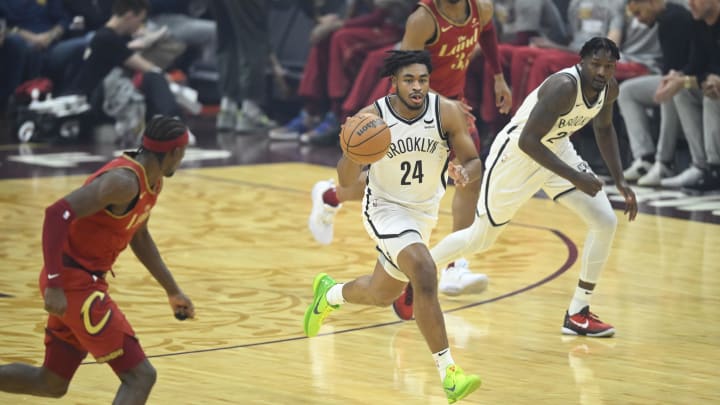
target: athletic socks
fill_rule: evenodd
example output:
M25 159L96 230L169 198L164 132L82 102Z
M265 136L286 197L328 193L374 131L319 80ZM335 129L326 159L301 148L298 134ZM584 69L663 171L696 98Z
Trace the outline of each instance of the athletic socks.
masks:
M449 347L436 353L433 353L433 359L434 359L439 372L441 381L444 381L447 367L451 365L455 364L450 352Z
M589 306L593 291L582 288L578 286L576 289L568 310L568 315L573 315L579 313L585 306Z
M331 287L326 294L326 298L329 304L334 306L346 303L342 294L342 290L345 283L338 283Z

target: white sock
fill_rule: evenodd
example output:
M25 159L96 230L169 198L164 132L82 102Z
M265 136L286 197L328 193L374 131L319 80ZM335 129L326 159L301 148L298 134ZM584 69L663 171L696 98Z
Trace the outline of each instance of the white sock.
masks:
M448 366L455 364L450 352L449 347L436 353L433 353L433 359L434 359L439 372L441 381L444 381L446 374L446 370Z
M585 306L589 306L593 291L582 288L578 286L576 289L568 310L569 315L573 315L579 313Z
M242 109L243 113L249 116L254 117L258 116L262 114L262 112L260 108L254 101L245 99L247 100L243 100L242 105Z
M338 305L343 304L346 302L342 294L342 290L345 283L338 283L331 287L328 291L326 295L327 302L331 305Z
M220 105L221 110L225 111L230 110L236 110L237 108L237 103L233 100L227 97L223 97L221 100L221 107Z

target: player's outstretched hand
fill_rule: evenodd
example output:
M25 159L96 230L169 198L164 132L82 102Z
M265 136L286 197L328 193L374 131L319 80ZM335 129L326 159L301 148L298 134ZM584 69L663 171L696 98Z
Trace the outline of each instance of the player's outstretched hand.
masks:
M56 316L61 317L63 316L66 310L67 306L67 302L66 297L62 288L49 287L45 289L44 298L44 309L49 313Z
M449 176L454 180L455 185L462 187L466 186L469 181L469 176L466 169L461 165L457 165L450 161L448 167L448 172Z
M628 220L633 221L636 217L638 210L638 206L636 197L634 191L624 182L617 184L617 188L620 193L625 199L625 208L624 213L628 215Z
M180 292L173 295L169 295L168 299L175 316L179 320L184 320L188 318L194 318L195 312L193 303L184 293Z

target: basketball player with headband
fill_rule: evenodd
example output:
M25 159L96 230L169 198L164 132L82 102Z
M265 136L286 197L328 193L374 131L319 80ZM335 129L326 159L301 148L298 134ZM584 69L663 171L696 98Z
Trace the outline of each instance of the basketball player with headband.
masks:
M72 377L89 351L98 362L107 362L121 381L113 404L145 404L156 379L156 371L148 360L129 322L108 293L107 272L111 273L116 258L129 244L134 254L164 289L173 313L180 320L194 317L193 303L181 290L161 257L148 229L148 220L163 185L163 177L171 177L182 162L189 137L188 128L176 118L157 116L149 122L138 151L126 153L108 163L88 178L82 186L49 206L45 211L42 240L44 265L39 277L39 287L49 314L45 330L45 358L41 367L18 363L0 366L0 391L28 395L59 398L65 395Z

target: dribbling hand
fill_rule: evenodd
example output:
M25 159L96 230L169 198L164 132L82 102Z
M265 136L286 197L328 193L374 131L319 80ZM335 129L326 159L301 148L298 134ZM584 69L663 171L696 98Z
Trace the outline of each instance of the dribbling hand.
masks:
M169 295L168 298L171 307L176 318L177 319L182 321L188 318L194 318L195 313L193 303L184 293L180 292L173 295Z
M45 289L44 298L44 309L49 313L56 316L61 317L63 316L67 308L67 301L64 292L62 288L49 287Z

